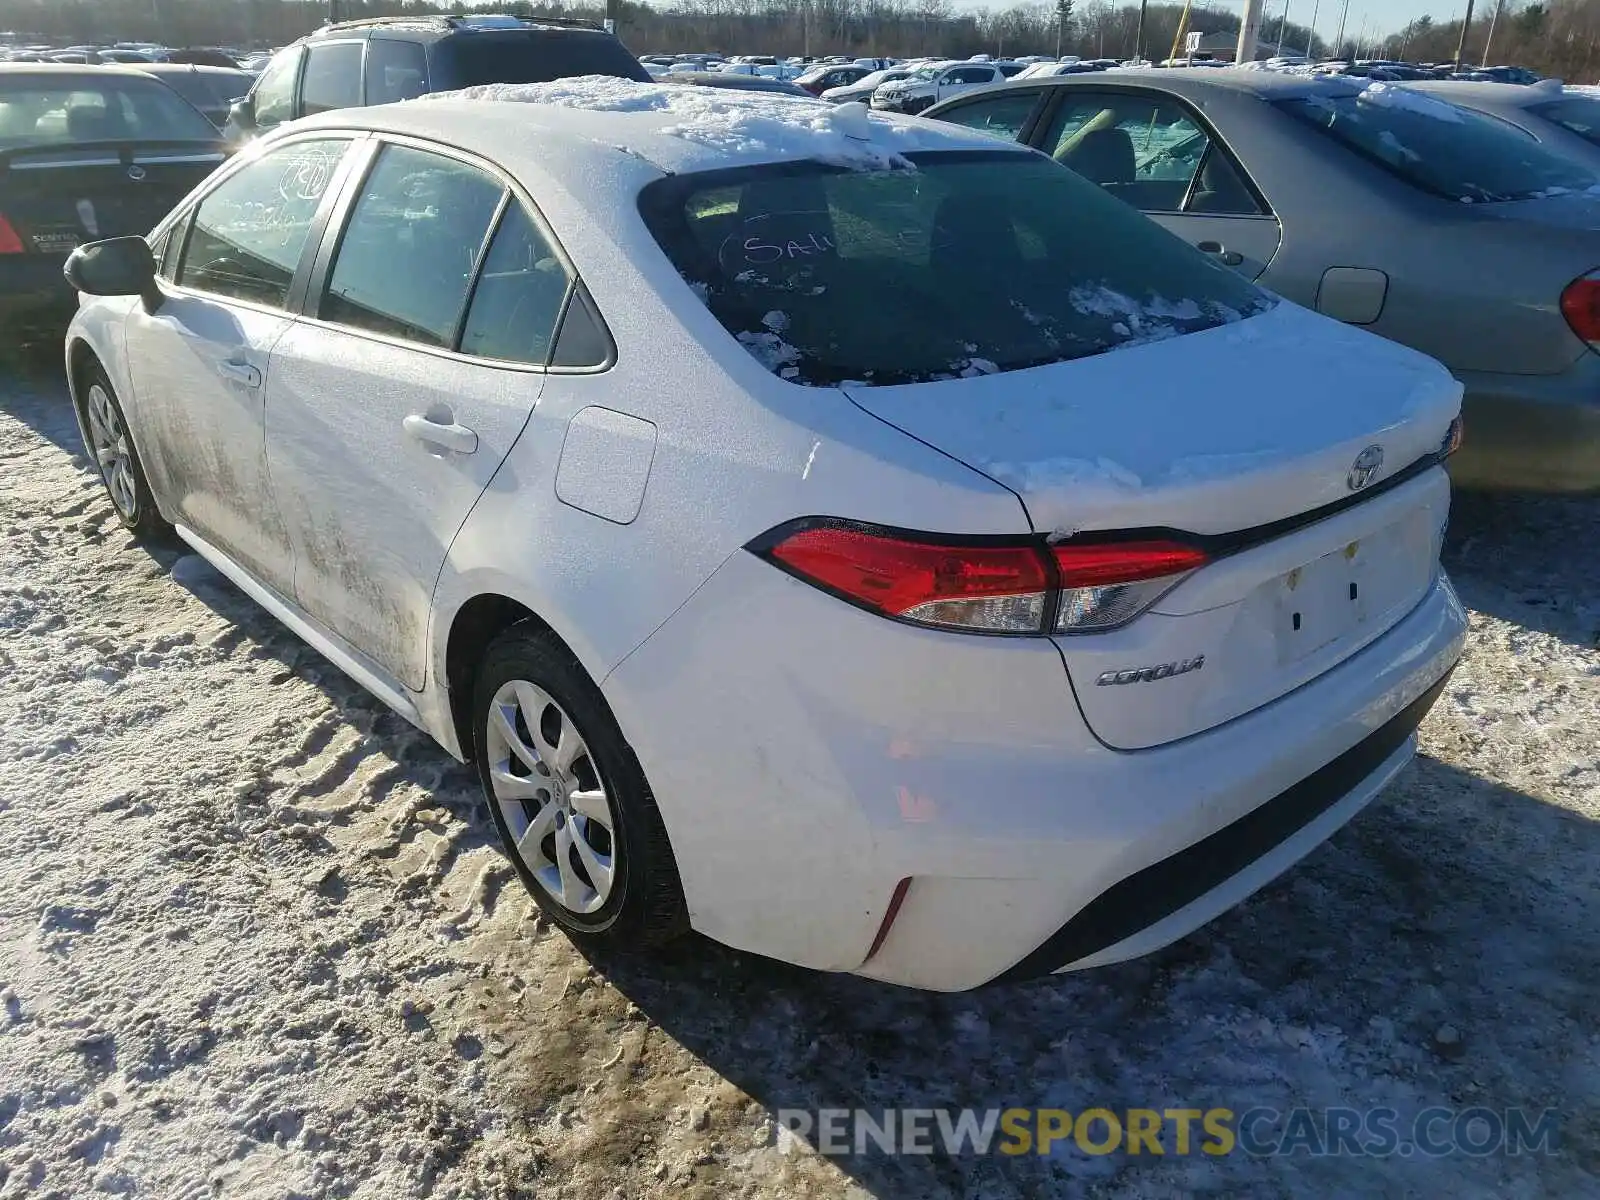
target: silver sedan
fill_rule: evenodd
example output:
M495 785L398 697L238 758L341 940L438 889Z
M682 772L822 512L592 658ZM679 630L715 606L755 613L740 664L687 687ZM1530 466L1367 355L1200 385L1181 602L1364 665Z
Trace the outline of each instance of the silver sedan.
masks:
M1577 491L1600 491L1600 171L1553 151L1501 119L1469 111L1402 86L1242 71L1143 70L1025 81L964 95L930 109L926 115L1025 141L1096 182L1186 240L1291 300L1423 351L1445 363L1466 386L1466 445L1455 461L1457 482L1471 486Z

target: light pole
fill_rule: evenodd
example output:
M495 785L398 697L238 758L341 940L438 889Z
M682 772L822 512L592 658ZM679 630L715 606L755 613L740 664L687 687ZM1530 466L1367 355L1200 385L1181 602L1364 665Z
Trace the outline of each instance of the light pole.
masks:
M1344 0L1338 31L1333 49L1333 53L1337 56L1342 52L1347 19L1350 0Z
M1308 33L1305 55L1308 59L1312 58L1318 16L1320 12L1320 0L1315 1L1312 21Z
M1485 67L1489 65L1491 49L1499 18L1504 8L1504 0L1497 0L1496 6L1493 12L1484 50L1481 66Z
M1148 0L1140 0L1139 17L1136 31L1135 60L1143 61L1143 50Z
M1462 70L1463 62L1474 9L1474 0L1467 0L1467 5L1454 62L1454 69L1458 72Z
M1236 51L1235 64L1244 64L1255 60L1263 4L1263 0L1245 0L1245 4Z
M1282 57L1287 24L1287 19L1290 9L1290 0L1285 0L1284 9L1280 21L1280 33L1278 38L1275 52L1278 57Z

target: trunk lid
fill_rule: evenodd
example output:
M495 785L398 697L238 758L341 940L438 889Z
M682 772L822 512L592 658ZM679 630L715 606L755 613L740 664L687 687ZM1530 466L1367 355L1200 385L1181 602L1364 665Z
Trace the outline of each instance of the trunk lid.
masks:
M26 146L0 152L0 212L13 225L28 252L65 255L84 242L125 235L145 234L227 157L222 142L123 142Z
M1414 352L1283 303L1252 320L1047 367L933 384L845 389L856 404L920 440L982 471L1019 494L1035 528L1055 541L1112 530L1195 534L1217 557L1121 630L1057 637L1086 719L1099 737L1114 748L1143 748L1193 734L1270 702L1355 653L1416 605L1435 576L1449 483L1437 470L1351 506L1351 497L1437 452L1459 410L1461 387L1437 364ZM1351 487L1356 460L1373 446L1382 447L1382 466L1358 488ZM1140 680L1138 672L1199 658L1203 666ZM1336 514L1304 524L1293 518L1344 502Z

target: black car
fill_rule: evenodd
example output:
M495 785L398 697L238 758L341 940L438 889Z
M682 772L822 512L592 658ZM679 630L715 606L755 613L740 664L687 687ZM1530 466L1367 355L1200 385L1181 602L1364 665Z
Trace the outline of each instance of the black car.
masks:
M68 254L82 242L147 232L228 155L219 130L172 89L134 68L0 63L0 313L5 316L72 300L61 271Z
M226 125L233 104L248 94L255 83L255 75L240 69L173 63L150 63L138 69L160 80L197 108L219 129Z
M794 80L795 85L812 96L819 96L826 90L855 84L872 72L869 68L852 64L829 64L821 67L813 67Z
M547 17L528 18L488 15L376 18L328 25L279 52L264 69L250 95L234 107L228 130L236 139L249 137L291 119L334 109L368 106L410 99L427 93L492 83L531 83L598 74L649 83L652 77L616 37L590 22Z

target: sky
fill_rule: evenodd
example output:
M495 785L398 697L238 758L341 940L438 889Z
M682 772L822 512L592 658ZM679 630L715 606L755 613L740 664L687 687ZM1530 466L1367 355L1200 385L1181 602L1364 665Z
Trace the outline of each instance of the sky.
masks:
M1353 38L1358 35L1365 20L1368 35L1395 33L1416 18L1428 14L1441 23L1459 19L1465 12L1466 0L1351 0L1346 23L1346 37ZM1344 0L1288 0L1290 22L1306 25L1316 13L1316 32L1330 42L1337 33ZM1265 0L1265 27L1274 29L1284 10L1284 0ZM1244 0L1210 0L1214 6L1242 13ZM1493 7L1494 0L1476 0L1480 13Z
M1436 21L1445 22L1459 19L1464 13L1467 0L1351 0L1346 25L1346 37L1352 39L1358 36L1365 20L1368 37L1397 33L1411 21L1423 15L1431 15ZM1316 14L1316 33L1331 42L1337 33L1344 0L1288 0L1290 21L1307 26ZM1265 0L1264 28L1275 30L1284 10L1284 0ZM1209 0L1210 6L1243 12L1243 0ZM1017 0L978 0L983 6L1004 8ZM1477 0L1477 16L1492 8L1495 0ZM958 1L957 8L966 6Z

